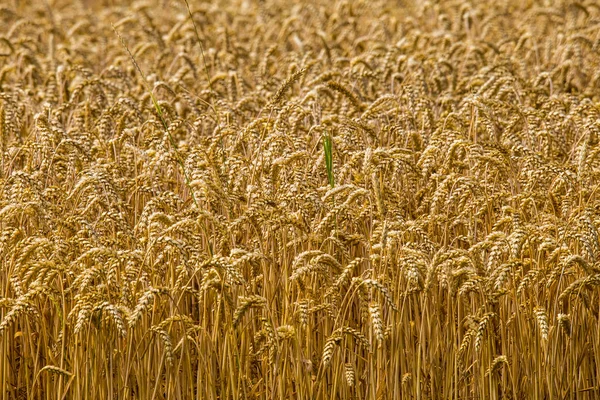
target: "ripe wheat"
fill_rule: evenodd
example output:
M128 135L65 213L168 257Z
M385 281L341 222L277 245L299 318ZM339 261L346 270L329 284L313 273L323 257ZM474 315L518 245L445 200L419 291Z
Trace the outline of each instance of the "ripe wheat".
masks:
M345 0L103 1L8 1L0 7L0 399L168 398L187 399L486 399L599 398L600 168L600 9L594 1L423 1Z

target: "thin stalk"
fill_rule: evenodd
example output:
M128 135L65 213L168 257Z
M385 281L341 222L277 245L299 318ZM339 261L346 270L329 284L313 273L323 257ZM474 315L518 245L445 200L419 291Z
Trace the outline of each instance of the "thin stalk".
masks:
M197 209L201 209L200 208L193 190L191 186L191 181L185 167L184 161L170 132L169 131L162 109L147 81L145 75L136 61L125 42L124 38L120 34L114 25L112 25L114 31L119 38L122 45L128 54L134 66L142 78L143 83L150 95L153 104L163 127L176 156L177 161L180 166L186 185L188 188L192 199ZM211 258L213 255L213 247L208 235L204 221L201 225L203 232L208 240L208 248Z
M197 26L193 18L191 10L189 4L187 0L184 0L189 16L194 28L195 34L199 44L205 72L209 86L209 88L212 92L212 86L209 72L207 66L204 50L202 41L200 38L198 31Z
M332 139L329 134L325 134L323 138L323 142L325 157L326 167L328 180L330 187L334 189L335 183L333 168L333 162L332 143Z

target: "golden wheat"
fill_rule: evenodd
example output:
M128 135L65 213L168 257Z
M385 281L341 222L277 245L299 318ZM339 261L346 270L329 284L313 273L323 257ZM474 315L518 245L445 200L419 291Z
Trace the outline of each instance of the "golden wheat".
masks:
M353 0L97 1L54 0L45 2L8 1L0 7L0 400L17 398L346 399L579 398L600 398L599 360L600 212L600 7L593 1L411 1Z

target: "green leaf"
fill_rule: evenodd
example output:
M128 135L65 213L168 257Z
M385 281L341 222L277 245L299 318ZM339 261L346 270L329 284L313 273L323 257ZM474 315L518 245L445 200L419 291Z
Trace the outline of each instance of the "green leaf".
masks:
M329 134L325 134L323 138L323 143L325 155L325 159L328 179L329 184L333 188L335 184L334 178L333 167L332 139Z

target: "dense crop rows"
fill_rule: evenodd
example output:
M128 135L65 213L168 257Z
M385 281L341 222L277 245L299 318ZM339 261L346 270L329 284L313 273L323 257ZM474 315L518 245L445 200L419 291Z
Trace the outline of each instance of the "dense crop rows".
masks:
M600 398L600 136L600 8L595 1L505 0L413 1L254 0L207 1L110 1L101 8L70 0L6 0L0 7L0 399L337 399L591 399Z

